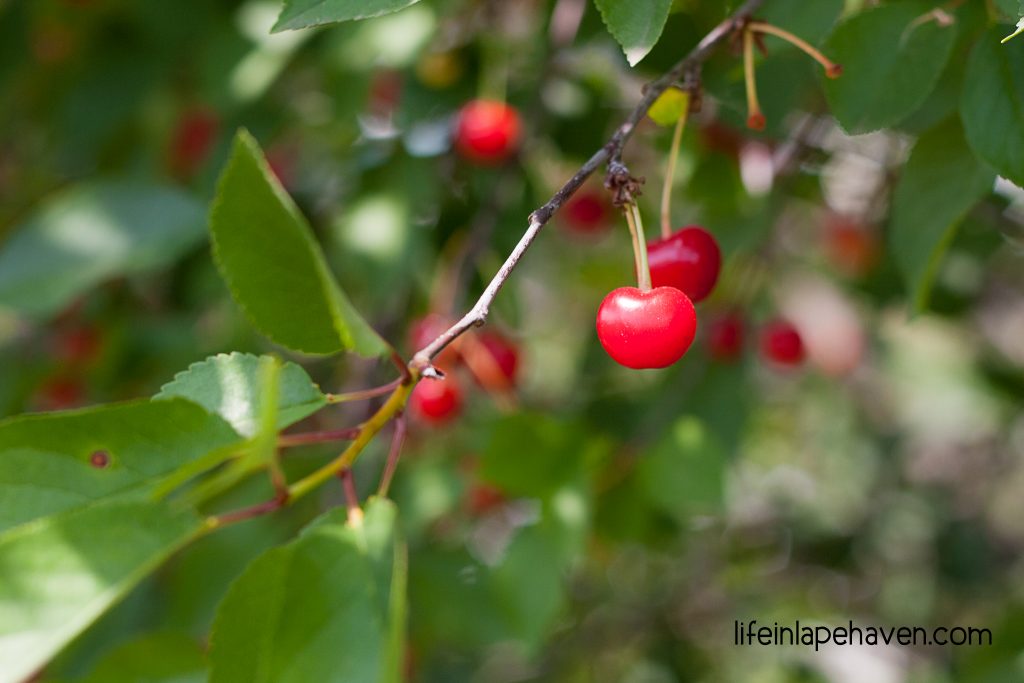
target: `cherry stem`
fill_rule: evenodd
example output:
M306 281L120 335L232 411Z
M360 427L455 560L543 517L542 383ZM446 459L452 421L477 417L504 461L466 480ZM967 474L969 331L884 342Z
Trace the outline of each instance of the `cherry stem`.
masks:
M407 422L403 412L398 412L394 420L394 429L388 456L378 489L378 496L382 497L386 497L398 463L407 432Z
M678 154L689 111L689 98L687 104L675 127L662 190L661 211L661 234L663 238L669 238L672 232L671 223L671 198L674 176L677 164Z
M325 443L344 440L352 440L359 436L360 428L345 428L347 429L329 430L314 432L291 434L281 434L277 443L280 448L285 448L306 445Z
M743 56L748 114L747 127L756 130L763 130L765 122L758 98L754 65L754 44L753 33L749 25L743 32Z
M635 199L624 208L625 217L631 233L636 264L638 288L642 291L649 291L652 287L647 250L642 221Z
M346 467L338 473L338 477L341 481L345 497L348 514L348 520L351 525L356 525L360 523L362 519L362 511L359 504L358 494L355 486L354 477L351 468Z
M337 394L327 394L326 399L329 404L335 404L347 402L366 400L387 394L391 392L406 380L404 378L399 378L384 385L367 389L345 393Z
M791 43L814 59L825 68L827 77L836 78L841 74L841 66L829 59L819 50L803 39L785 30L771 24L763 22L751 22L747 27L751 31L772 35Z

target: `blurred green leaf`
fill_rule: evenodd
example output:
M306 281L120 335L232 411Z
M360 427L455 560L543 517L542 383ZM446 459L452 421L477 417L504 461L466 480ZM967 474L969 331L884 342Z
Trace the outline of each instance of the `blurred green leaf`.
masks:
M108 501L41 520L0 534L0 653L0 683L21 683L176 550L194 538L201 528L199 519L193 513L175 512L159 504L144 502Z
M759 19L783 28L815 45L827 36L844 10L844 0L816 0L810 3L805 0L772 0L765 3L757 15ZM769 44L784 45L770 36L765 36Z
M970 54L966 76L960 102L960 111L969 145L980 158L994 167L998 173L1020 186L1024 186L1024 41L1016 40L1004 45L999 45L999 38L1005 29L997 27L982 36Z
M137 638L117 647L104 656L88 677L82 683L206 683L206 666L204 652L197 640L182 634L170 633L156 633Z
M283 9L272 32L294 29L299 29L332 23L370 18L392 13L413 5L420 0L285 0Z
M68 412L20 416L0 421L0 530L148 485L154 485L179 469L200 462L211 453L227 455L229 447L239 443L241 439L225 422L192 403L180 398L159 402L139 401ZM95 452L104 452L110 461L103 469L92 466L89 461Z
M396 509L388 500L372 499L360 526L347 525L345 510L333 510L312 523L295 542L271 550L255 560L231 587L219 608L212 636L210 683L237 681L247 683L303 681L343 682L356 681L397 683L400 679L402 644L394 641L404 633L404 626L390 623L404 616L404 547L395 538Z
M923 310L927 305L930 290L940 263L953 238L957 226L967 212L991 190L995 181L995 173L987 166L976 160L967 145L960 122L954 118L922 135L915 145L894 192L890 236L893 255L902 272L916 310Z
M638 476L646 495L657 508L684 523L695 514L715 514L722 507L725 469L727 461L723 448L699 419L688 417L676 421L667 437L642 456L638 466Z
M220 354L194 364L163 386L155 399L178 397L187 399L224 418L241 436L252 437L256 432L264 393L260 381L260 356L235 352L230 354ZM316 412L326 404L326 398L301 367L293 363L285 363L281 370L277 417L277 429L282 429Z
M487 444L481 456L480 476L509 494L516 496L543 497L553 492L579 472L585 439L580 430L574 424L538 413L519 413L502 419L494 424Z
M635 66L650 52L661 36L672 5L672 0L594 0L605 24L616 41L620 44L630 65Z
M836 118L847 132L855 134L868 132L896 124L914 112L932 92L950 56L956 36L956 27L942 26L935 20L925 16L934 8L917 0L879 6L856 14L839 25L825 44L824 54L843 66L843 73L838 79L827 79L825 85L826 96Z
M47 316L61 309L86 290L109 278L148 272L174 262L203 239L203 208L195 198L175 188L136 181L94 181L75 185L50 197L18 228L0 251L0 305L33 316Z
M257 143L245 130L237 135L230 159L220 179L210 218L210 225L215 257L236 301L246 312L253 324L275 342L294 350L314 354L332 354L342 350L352 350L366 356L380 355L388 347L352 306L329 271L323 254L309 226L270 169Z

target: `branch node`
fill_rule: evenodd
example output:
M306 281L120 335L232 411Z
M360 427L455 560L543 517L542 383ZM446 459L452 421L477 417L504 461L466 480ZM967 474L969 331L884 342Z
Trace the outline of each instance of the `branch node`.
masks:
M421 373L422 377L429 379L440 380L444 380L446 376L442 370L433 365L428 363L422 370Z
M640 187L644 182L644 178L638 178L632 175L624 164L613 160L609 165L604 185L612 193L612 201L615 206L620 207L634 203L636 197L641 194Z

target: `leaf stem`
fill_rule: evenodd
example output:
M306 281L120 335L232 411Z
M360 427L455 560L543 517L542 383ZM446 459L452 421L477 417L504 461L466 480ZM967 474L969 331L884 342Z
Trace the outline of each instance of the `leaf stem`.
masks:
M661 207L661 234L664 239L671 236L672 229L671 222L671 198L674 176L677 164L678 154L689 111L689 98L687 104L675 127L662 190Z
M359 428L345 428L347 429L330 430L302 433L280 435L278 442L278 447L283 448L355 439L359 433Z
M367 389L338 394L326 394L327 403L332 404L366 400L387 394L391 392L404 381L402 377L383 385Z
M399 412L394 419L394 429L388 456L378 489L377 495L380 497L386 497L401 454L402 449L407 432L407 421L404 412Z

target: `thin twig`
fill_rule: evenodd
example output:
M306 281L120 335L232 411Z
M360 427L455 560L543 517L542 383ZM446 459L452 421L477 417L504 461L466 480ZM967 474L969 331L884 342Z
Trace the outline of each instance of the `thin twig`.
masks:
M401 454L402 449L407 432L407 421L404 412L399 412L394 419L394 427L391 444L385 466L378 489L378 496L382 497L386 497Z
M406 381L405 376L383 385L363 390L356 391L338 394L326 394L327 402L333 404L366 400L391 393L395 388Z
M358 524L362 518L362 511L359 504L358 494L355 486L354 477L351 468L346 467L338 473L338 477L341 481L345 497L349 523L353 525Z
M712 30L694 49L667 72L647 85L641 100L604 146L592 155L574 175L543 205L530 214L526 230L516 246L470 310L451 327L414 355L409 365L411 373L417 376L431 364L431 360L455 339L473 327L482 325L488 316L491 304L541 230L558 210L602 164L619 163L623 148L655 101L668 87L695 73L718 45L747 20L763 4L764 0L747 0L735 13Z

